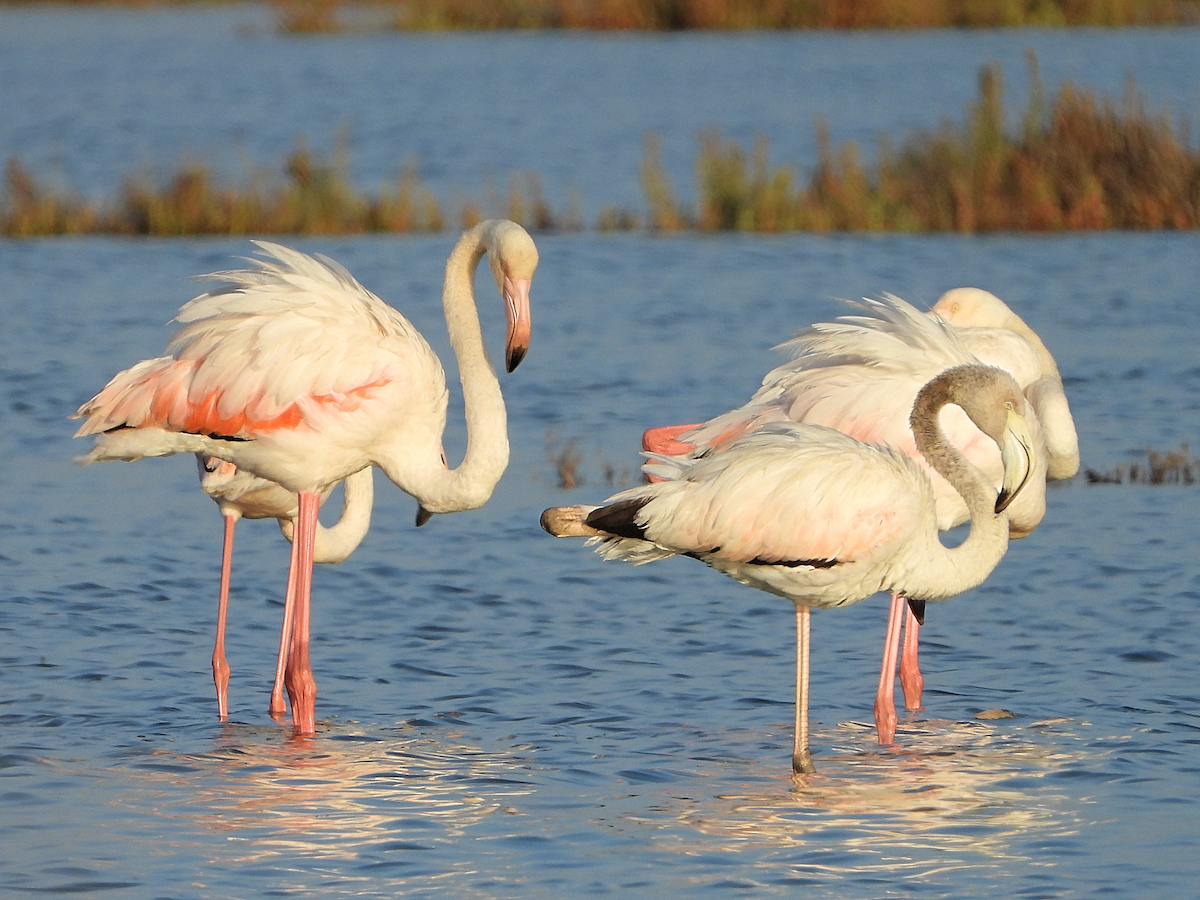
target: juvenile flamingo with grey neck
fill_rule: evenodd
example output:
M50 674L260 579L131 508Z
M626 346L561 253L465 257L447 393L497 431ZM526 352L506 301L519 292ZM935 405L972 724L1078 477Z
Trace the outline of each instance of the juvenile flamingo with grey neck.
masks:
M925 601L944 600L982 583L1005 553L1009 538L1008 506L1029 481L1036 454L1024 416L1025 400L1012 376L996 368L972 363L942 372L919 391L909 419L920 454L957 492L970 512L970 534L957 548L947 548L940 542L934 485L923 466L894 448L863 442L828 427L785 421L771 422L700 457L654 456L645 468L662 479L612 496L600 507L556 507L543 512L542 527L555 536L586 536L605 556L639 564L674 555L692 556L741 582L792 600L797 610L796 716L792 762L794 773L812 772L808 738L809 609L848 605L884 590ZM948 441L938 414L954 404L998 447L1004 463L1000 491Z
M132 460L181 452L203 453L232 463L297 495L296 538L293 543L296 600L286 677L296 735L315 734L315 686L309 653L312 568L320 494L367 466L375 466L419 503L418 525L434 514L476 509L487 501L509 461L506 414L499 383L485 350L473 288L474 271L485 254L503 299L507 319L506 366L511 372L526 354L530 333L529 290L537 262L536 246L522 227L506 220L487 220L466 231L452 249L446 267L442 302L450 340L458 361L467 429L467 447L461 464L449 469L441 448L449 397L441 362L408 319L367 290L336 262L261 241L254 267L209 275L217 286L181 307L177 320L182 323L162 357L143 361L116 376L74 415L85 419L76 436L95 436L94 448L79 461Z
M240 470L233 464L202 454L196 454L201 487L218 505L224 522L222 558L216 634L212 659L213 677L217 695L219 719L224 722L228 717L228 688L230 673L224 647L232 564L233 543L236 524L241 518L256 519L275 518L285 538L292 541L298 508L297 498L277 484ZM373 495L372 469L368 467L348 477L343 483L343 510L338 522L327 528L318 522L314 548L314 563L335 564L344 561L356 550L369 529ZM284 678L294 611L294 571L289 573L275 678L268 710L275 719L285 714ZM328 492L321 492L321 502L328 498Z

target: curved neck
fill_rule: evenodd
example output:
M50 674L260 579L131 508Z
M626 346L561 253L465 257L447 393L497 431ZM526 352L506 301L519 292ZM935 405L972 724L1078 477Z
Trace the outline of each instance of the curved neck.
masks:
M338 522L328 528L317 522L314 562L330 564L342 562L354 552L365 537L369 529L373 503L373 482L372 467L368 466L343 481L343 510ZM290 543L294 538L295 518L280 517L278 521L283 535Z
M489 220L466 231L456 244L447 261L443 292L443 306L450 342L456 356L463 393L467 436L466 452L460 466L449 470L441 459L432 462L420 482L410 491L427 511L436 513L451 512L477 508L487 501L507 465L509 457L506 412L498 380L485 350L473 287L475 271L481 258L491 249L492 224Z
M373 503L373 468L369 466L345 479L343 483L343 511L337 523L328 528L318 524L314 556L314 561L324 563L335 563L343 561L351 555L365 537L369 529Z
M1055 360L1044 343L1034 330L1028 326L1020 316L1010 310L1008 314L1010 318L1004 323L1004 327L1020 335L1031 343L1041 363L1043 376L1050 375L1061 382L1061 376Z
M905 594L916 599L936 600L948 598L980 584L1005 554L1009 538L1008 516L995 512L996 493L982 472L965 458L947 439L939 423L939 411L953 401L950 382L943 375L930 383L919 393L909 420L917 447L929 463L962 496L970 514L970 534L958 547L946 548L940 541L936 529L932 529L921 564L906 584Z

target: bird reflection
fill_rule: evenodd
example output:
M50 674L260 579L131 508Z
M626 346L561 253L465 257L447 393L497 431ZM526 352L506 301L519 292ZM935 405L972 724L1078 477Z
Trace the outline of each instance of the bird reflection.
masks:
M1060 720L1026 726L1041 733L1027 737L986 723L929 721L908 729L903 750L868 747L855 736L869 737L869 726L846 723L824 739L838 750L822 755L819 773L792 779L752 762L731 790L715 784L721 793L705 796L703 786L694 783L641 822L655 834L683 826L720 840L729 849L760 845L776 849L801 848L818 856L788 856L801 865L852 869L858 876L876 866L881 874L907 867L917 874L960 865L979 866L1026 859L1025 850L1044 840L1076 834L1084 823L1067 791L1058 791L1044 776L1081 765L1082 757L1098 752L1071 738L1070 723ZM727 784L735 781L728 767L710 774Z
M232 724L224 728L212 752L186 755L158 749L131 765L153 791L150 802L157 814L191 819L194 831L237 835L225 863L236 864L301 853L305 858L344 857L348 848L397 839L397 822L419 830L422 841L452 840L488 816L512 811L511 800L532 791L532 785L522 781L519 749L505 754L488 753L465 741L462 734L365 734L343 729L335 739L278 741L278 732ZM164 793L172 796L169 804L161 803Z

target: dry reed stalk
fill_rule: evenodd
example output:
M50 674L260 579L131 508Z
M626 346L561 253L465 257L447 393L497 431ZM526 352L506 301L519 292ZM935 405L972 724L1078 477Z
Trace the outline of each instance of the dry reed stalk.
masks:
M346 0L271 0L271 5L274 11L279 29L285 33L304 34L339 32L342 28L339 13Z
M572 29L677 31L682 30L793 29L905 29L947 27L1104 26L1195 24L1200 18L1199 0L929 0L680 0L384 0L372 6L392 6L393 13L385 19L389 27L402 30ZM301 32L342 29L339 11L345 0L274 0L281 30Z
M556 472L558 487L566 489L583 485L583 480L578 471L582 458L578 439L571 439L560 447L556 437L553 432L547 432L545 438L545 448L546 456Z
M648 209L647 227L654 231L679 231L688 227L688 219L675 197L674 190L662 162L661 139L657 134L646 134L643 140L643 160L639 167L639 174Z
M1149 447L1145 452L1145 459L1117 465L1114 469L1107 471L1096 470L1089 468L1085 470L1085 478L1089 484L1161 484L1192 485L1200 481L1200 459L1191 454L1188 444L1183 443L1178 450L1160 451Z
M51 234L80 234L93 232L102 226L100 215L95 208L78 197L47 191L15 156L8 159L5 168L5 180L8 203L0 208L0 234L16 237L30 237Z

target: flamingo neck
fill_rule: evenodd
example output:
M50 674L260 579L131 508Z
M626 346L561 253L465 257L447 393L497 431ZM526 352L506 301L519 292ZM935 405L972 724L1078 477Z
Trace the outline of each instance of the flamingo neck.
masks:
M917 447L933 469L943 476L963 499L970 513L970 531L968 537L956 548L947 548L941 542L935 529L931 530L928 546L924 548L924 560L906 584L905 594L916 599L934 600L948 598L981 584L1006 552L1009 536L1008 515L995 513L996 493L985 475L959 452L947 438L939 423L939 413L948 404L962 405L957 402L954 382L944 374L924 387L918 395L909 420Z
M476 267L486 252L496 253L492 240L492 224L489 220L468 230L457 242L447 261L443 293L443 306L450 342L456 356L463 393L467 436L466 452L460 465L450 470L440 458L427 466L420 484L411 491L428 512L441 513L478 508L487 501L507 465L509 457L506 411L498 379L485 350L473 286Z
M1018 315L1010 310L1002 324L1005 328L1018 334L1025 339L1032 345L1042 367L1042 376L1051 376L1061 384L1061 376L1055 360L1045 344L1037 333Z

